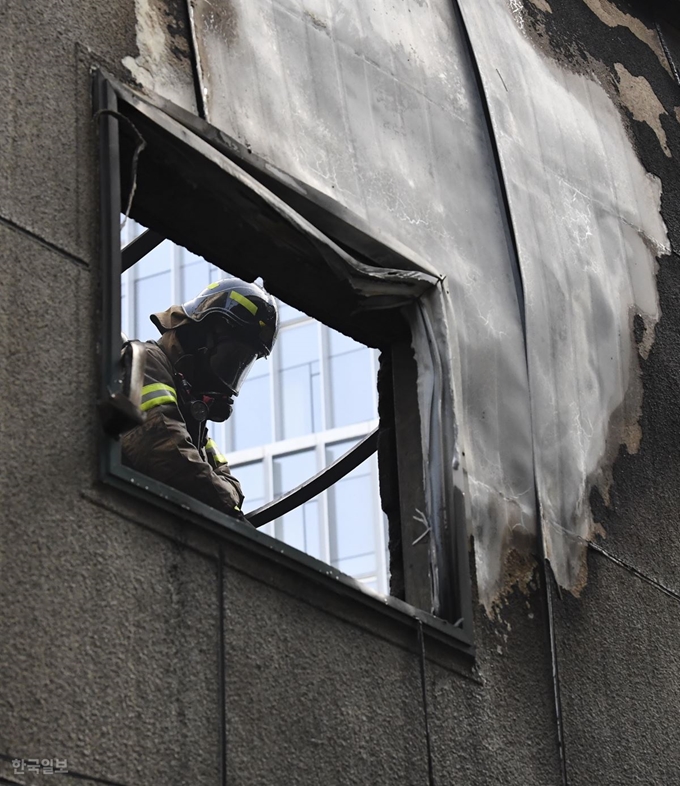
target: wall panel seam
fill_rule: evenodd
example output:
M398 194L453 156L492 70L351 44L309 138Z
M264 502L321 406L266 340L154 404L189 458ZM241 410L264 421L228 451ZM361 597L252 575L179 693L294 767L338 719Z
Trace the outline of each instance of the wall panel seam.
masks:
M39 235L15 222L10 219L0 215L0 225L21 234L55 253L82 268L89 269L91 264L81 258L69 252L57 245L43 238Z

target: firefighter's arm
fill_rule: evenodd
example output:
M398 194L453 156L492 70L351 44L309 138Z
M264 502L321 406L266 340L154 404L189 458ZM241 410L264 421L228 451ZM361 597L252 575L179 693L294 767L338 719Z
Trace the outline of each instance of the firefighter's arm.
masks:
M204 450L209 462L215 473L237 487L240 497L239 510L243 502L244 498L239 481L232 475L227 459L219 450L214 440L208 437L205 443Z
M240 484L232 475L226 458L219 450L217 445L213 439L208 436L204 446L204 450L211 466L217 474L229 479L238 485L240 490ZM241 492L241 504L244 498Z
M217 470L203 459L198 449L192 442L178 408L173 402L169 400L147 412L147 421L122 437L123 462L142 473L177 489L212 507L241 519L240 508L243 498L239 482L231 475L227 465L223 470Z

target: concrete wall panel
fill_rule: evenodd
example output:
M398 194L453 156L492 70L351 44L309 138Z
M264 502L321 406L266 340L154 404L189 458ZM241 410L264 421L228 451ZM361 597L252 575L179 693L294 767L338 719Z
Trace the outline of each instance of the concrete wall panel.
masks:
M234 786L270 786L274 784L338 785L345 786L427 784L426 749L418 662L416 656L239 573L229 569L225 579L226 675L228 782Z
M215 563L80 500L67 509L62 501L42 497L29 504L17 497L5 510L7 522L0 547L0 604L3 618L0 639L0 753L25 758L39 756L68 758L69 770L128 784L219 783L218 604Z
M0 755L67 758L71 771L130 783L213 783L219 771L218 604L215 563L87 502L97 465L96 377L93 287L89 270L19 230L0 225L0 387L3 405L0 409L0 500L4 523L0 543L0 685Z
M3 405L0 409L2 444L0 486L8 496L5 504L27 505L26 512L32 510L38 499L55 501L72 495L92 473L94 430L93 412L96 400L93 357L91 276L84 268L17 230L0 225L0 358L0 387Z
M556 609L566 744L570 786L610 785L627 783L676 784L680 767L680 728L676 721L680 704L680 655L677 644L680 637L680 603L601 556L591 553L589 584L580 601L567 596Z
M478 681L462 680L433 664L428 664L428 683L435 779L437 783L463 783L469 786L495 784L523 786L527 784L560 784L560 770L554 718L550 653L545 631L546 620L541 590L534 589L528 599L516 592L494 621L490 621L479 605L476 623Z
M8 515L12 526L3 538L0 578L0 604L3 610L3 634L0 638L0 669L3 691L0 700L0 753L26 758L35 756L67 758L72 771L130 784L218 783L219 763L218 616L215 564L84 503L68 514L61 505L45 506L40 517L21 516L14 505Z
M10 220L77 256L89 261L96 236L91 227L96 220L96 204L88 187L81 194L78 173L84 161L89 164L92 183L94 158L88 155L88 142L91 138L91 105L87 80L83 83L81 72L87 73L90 64L102 65L122 74L121 58L136 53L134 0L84 5L71 1L64 3L57 0L36 4L9 0L0 7L0 92L3 110L0 114L0 217ZM86 54L86 63L81 64L81 55Z

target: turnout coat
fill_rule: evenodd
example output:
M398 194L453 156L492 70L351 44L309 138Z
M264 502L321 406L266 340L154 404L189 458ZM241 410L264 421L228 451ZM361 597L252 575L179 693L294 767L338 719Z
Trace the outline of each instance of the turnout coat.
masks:
M122 460L124 464L148 476L164 483L216 509L240 518L243 496L239 482L231 473L226 459L209 436L206 426L192 417L177 388L173 361L178 359L182 349L173 333L166 333L158 342L152 341L146 342L146 362L144 386L142 392L142 408L147 414L146 422L122 436Z

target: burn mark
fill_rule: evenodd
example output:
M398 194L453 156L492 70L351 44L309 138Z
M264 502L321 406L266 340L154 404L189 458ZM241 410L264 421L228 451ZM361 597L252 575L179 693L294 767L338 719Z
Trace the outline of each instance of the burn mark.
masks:
M170 45L170 50L174 56L181 60L190 60L191 56L189 42L189 22L187 6L184 0L166 0L165 5L162 12L164 17Z
M316 28L323 31L328 31L328 24L316 14L310 11L306 10L304 12L305 17L309 19L312 25Z
M666 133L661 123L661 116L666 114L666 111L646 78L642 76L635 77L620 63L615 63L615 68L618 78L618 89L622 104L630 111L633 118L637 121L646 123L655 133L666 156L671 157L671 152L668 146Z
M648 46L657 57L664 68L669 71L669 65L656 31L645 25L642 20L622 11L610 0L583 0L593 13L610 28L624 27L630 30L637 38Z
M644 320L640 314L635 314L633 322L633 327L634 337L636 344L640 345L644 336L646 328Z
M124 57L122 62L135 80L142 88L159 94L191 111L195 111L192 80L191 53L189 34L188 9L183 0L135 0L137 57Z
M530 0L533 4L535 6L540 10L547 13L552 13L552 9L547 0Z

